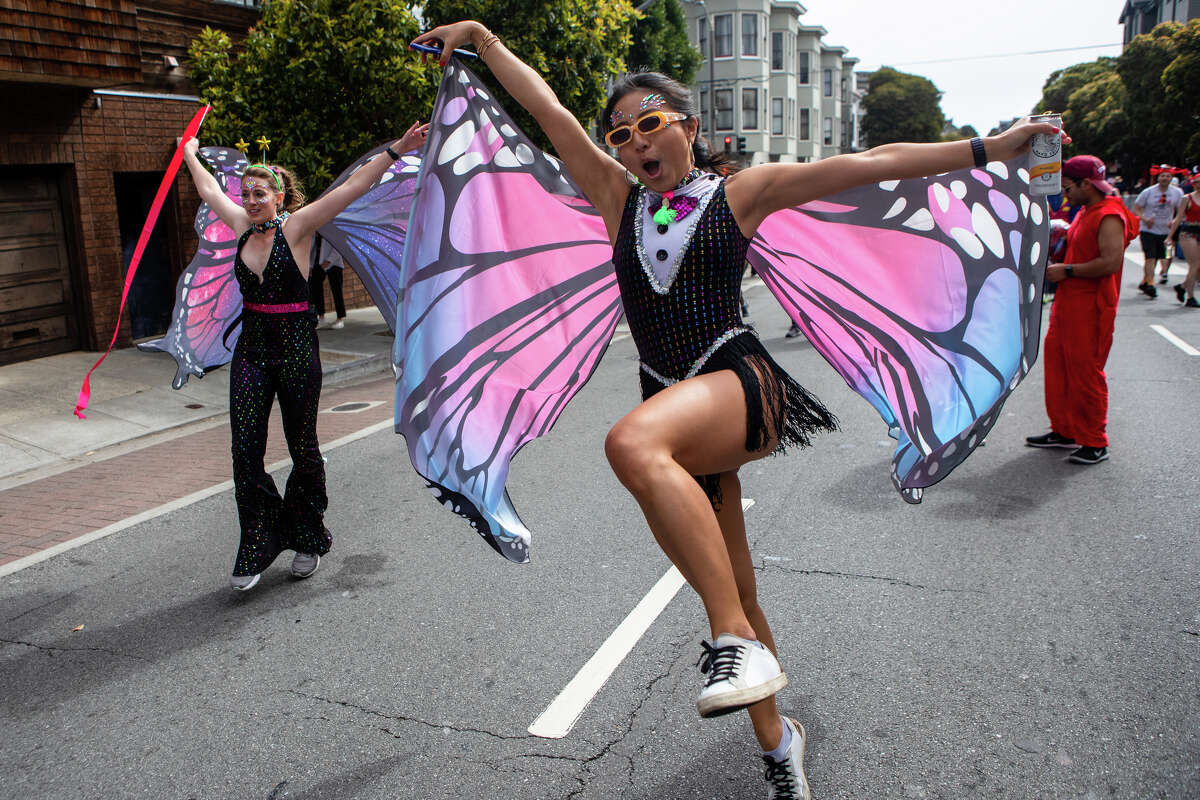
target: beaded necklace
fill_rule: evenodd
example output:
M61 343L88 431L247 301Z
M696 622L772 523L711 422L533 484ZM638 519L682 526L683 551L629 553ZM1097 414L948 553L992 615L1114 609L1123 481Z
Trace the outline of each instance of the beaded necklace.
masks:
M271 220L261 223L251 223L250 228L257 233L265 233L274 228L281 228L284 222L291 214L287 211L283 211Z
M659 233L665 234L669 225L684 218L697 208L698 202L696 198L691 196L676 196L676 192L701 176L701 171L694 166L675 189L665 192L648 206Z

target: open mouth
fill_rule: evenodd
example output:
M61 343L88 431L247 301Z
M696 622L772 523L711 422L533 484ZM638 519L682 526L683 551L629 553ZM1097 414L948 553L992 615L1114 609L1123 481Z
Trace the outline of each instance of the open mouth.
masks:
M649 178L654 179L660 176L662 171L661 162L657 160L651 160L643 162L643 170Z

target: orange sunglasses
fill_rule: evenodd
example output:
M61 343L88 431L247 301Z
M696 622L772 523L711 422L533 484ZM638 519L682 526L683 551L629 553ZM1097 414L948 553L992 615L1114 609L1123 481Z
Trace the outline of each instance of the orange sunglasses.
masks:
M632 140L634 128L644 136L661 130L669 126L671 122L687 119L689 115L676 112L666 112L659 110L654 110L645 113L638 117L636 121L631 124L627 123L615 127L606 134L605 141L611 148L619 148Z

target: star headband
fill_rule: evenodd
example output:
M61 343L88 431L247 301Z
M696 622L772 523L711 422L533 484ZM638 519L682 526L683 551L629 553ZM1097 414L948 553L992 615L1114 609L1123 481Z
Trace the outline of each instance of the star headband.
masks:
M262 162L249 165L246 169L257 167L268 171L274 179L277 189L281 192L285 191L279 172L277 167L265 163L271 140L264 135L254 141L260 146L260 155ZM235 147L245 155L250 144L240 137L239 141L235 143Z

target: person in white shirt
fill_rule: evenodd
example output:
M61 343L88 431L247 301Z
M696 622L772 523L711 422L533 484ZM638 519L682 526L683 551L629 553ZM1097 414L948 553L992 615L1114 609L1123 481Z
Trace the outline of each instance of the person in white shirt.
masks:
M1138 288L1149 297L1154 298L1158 295L1154 285L1155 261L1160 262L1161 277L1159 283L1167 284L1167 275L1172 259L1166 248L1166 238L1177 209L1185 193L1177 186L1171 185L1175 170L1169 165L1164 164L1151 169L1151 174L1156 177L1156 183L1141 192L1135 200L1134 213L1141 218L1140 239L1145 259L1143 279Z

